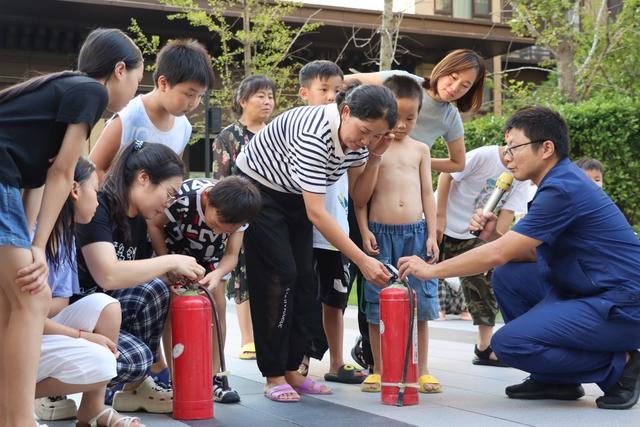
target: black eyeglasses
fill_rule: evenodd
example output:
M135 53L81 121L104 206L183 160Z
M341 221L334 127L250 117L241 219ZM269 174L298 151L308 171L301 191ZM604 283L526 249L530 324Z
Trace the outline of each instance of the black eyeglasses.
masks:
M511 147L507 145L505 147L504 155L507 156L512 157L513 155L513 151L514 149L519 147L542 142L549 140L547 139L538 139L540 140L536 140L521 144L516 145Z

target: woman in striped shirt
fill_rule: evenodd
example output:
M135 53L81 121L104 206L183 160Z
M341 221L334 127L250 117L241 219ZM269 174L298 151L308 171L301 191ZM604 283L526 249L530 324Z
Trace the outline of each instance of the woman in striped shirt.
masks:
M348 170L352 197L357 200L359 194L367 194L374 185L382 155L392 140L390 131L395 126L397 111L395 96L385 87L365 85L351 87L336 97L336 104L295 108L280 115L258 133L242 151L236 161L237 168L260 187L263 202L261 212L246 231L244 240L249 290L252 302L251 309L259 369L267 379L265 395L274 401L299 401L299 393L328 394L332 391L297 372L304 350L304 331L300 319L307 308L298 302L296 289L312 284L312 223L333 245L358 266L367 279L382 286L391 276L379 261L365 254L346 235L324 207L325 188L334 183Z

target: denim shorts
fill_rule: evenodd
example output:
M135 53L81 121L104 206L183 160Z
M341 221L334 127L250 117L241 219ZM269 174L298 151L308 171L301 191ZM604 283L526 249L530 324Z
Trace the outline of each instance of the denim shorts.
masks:
M396 266L399 258L405 256L416 255L424 259L426 248L426 224L424 220L412 224L392 225L369 222L369 228L375 236L380 253L376 258L383 263ZM434 279L426 281L418 280L413 276L409 276L409 286L416 292L418 319L420 321L435 320L438 316L439 307L438 292L438 281ZM382 288L366 281L365 286L366 315L368 323L379 324L379 294Z
M13 246L31 250L31 241L23 205L19 188L7 185L7 184L0 182L0 246Z

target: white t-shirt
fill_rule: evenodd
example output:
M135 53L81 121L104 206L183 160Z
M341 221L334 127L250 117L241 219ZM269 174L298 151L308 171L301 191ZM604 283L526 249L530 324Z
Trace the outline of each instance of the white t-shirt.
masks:
M348 176L346 173L335 183L327 187L325 195L325 208L329 213L338 223L345 234L349 235L348 210ZM313 231L313 247L316 248L338 251L314 226Z
M451 174L453 179L450 190L447 205L447 224L445 232L447 236L463 240L475 238L469 231L469 222L476 209L482 208L492 192L501 173L508 171L501 161L498 146L494 145L477 148L467 153L465 167L463 171ZM503 196L498 206L498 210L506 209L515 212L522 212L526 207L529 181L522 181L514 180L510 188Z
M175 117L174 123L171 129L165 132L158 129L149 118L142 101L142 95L139 95L130 101L125 108L118 113L122 124L122 129L121 146L124 147L137 139L143 141L155 143L160 143L172 149L177 154L181 156L190 138L192 127L186 116Z

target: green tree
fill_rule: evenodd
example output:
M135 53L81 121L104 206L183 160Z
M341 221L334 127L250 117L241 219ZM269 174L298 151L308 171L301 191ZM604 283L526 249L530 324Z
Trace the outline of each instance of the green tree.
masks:
M206 6L195 0L160 0L163 4L178 8L179 12L169 15L169 20L180 19L186 20L193 26L206 28L220 49L220 54L212 56L212 64L220 83L212 95L212 104L228 110L234 92L240 80L252 74L263 74L275 81L278 90L277 105L280 110L292 106L295 101L290 95L297 92L297 72L301 65L295 58L294 44L302 36L318 28L321 23L311 23L312 15L299 27L294 27L284 22L284 17L288 16L301 7L301 3L279 0L272 1L262 0L206 0ZM239 15L239 20L231 17Z
M556 67L558 87L564 98L571 101L578 101L590 96L594 88L600 90L628 90L629 80L634 80L636 90L638 86L634 78L638 75L640 23L640 0L624 0L622 11L615 13L609 9L607 0L584 1L580 0L510 0L514 13L511 22L512 29L517 35L535 37L537 45L544 47L551 51L554 57L553 63ZM624 76L619 75L620 70L624 70Z

